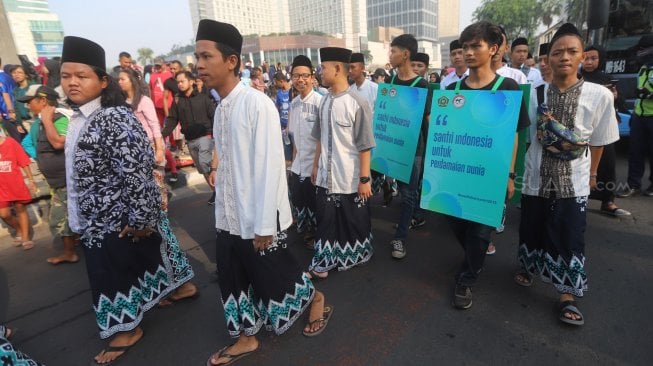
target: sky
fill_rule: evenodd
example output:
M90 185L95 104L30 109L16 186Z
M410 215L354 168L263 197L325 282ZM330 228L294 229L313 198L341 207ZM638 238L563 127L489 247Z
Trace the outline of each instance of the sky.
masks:
M49 0L50 9L59 16L64 28L65 35L74 35L90 39L100 44L105 49L108 68L117 65L118 55L121 51L128 51L136 60L137 56L137 48L148 47L153 50L155 56L169 52L174 44L186 45L194 39L194 31L189 10L188 0L159 0L155 1L131 0ZM461 29L470 24L473 12L480 4L482 0L460 0L460 25Z

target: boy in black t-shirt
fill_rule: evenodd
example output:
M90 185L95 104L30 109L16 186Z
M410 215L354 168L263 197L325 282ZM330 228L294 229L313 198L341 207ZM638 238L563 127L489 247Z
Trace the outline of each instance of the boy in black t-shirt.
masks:
M402 207L400 219L397 225L394 237L391 242L392 250L392 256L397 259L403 258L406 253L405 241L408 229L422 227L425 223L419 204L419 187L422 174L422 164L428 131L432 93L429 89L414 161L409 184L398 182L398 187L402 197ZM397 70L396 74L389 78L388 83L392 84L423 88L429 88L428 81L414 73L411 64L411 57L417 53L417 40L411 34L404 34L395 38L391 43L390 60L391 65Z
M486 21L480 21L465 28L461 34L460 41L463 46L464 58L469 70L469 75L460 82L460 90L492 90L499 77L491 67L492 56L498 51L498 47L502 42L502 33L499 27ZM450 225L457 239L465 252L465 259L456 277L456 283L452 305L459 309L469 309L472 304L472 294L471 289L482 269L493 227L459 218L449 217ZM514 143L507 193L509 198L514 194L514 168L518 144L518 131L530 124L526 108L522 102ZM509 78L504 78L496 90L520 90L519 85L513 80ZM455 90L457 83L452 83L446 89Z

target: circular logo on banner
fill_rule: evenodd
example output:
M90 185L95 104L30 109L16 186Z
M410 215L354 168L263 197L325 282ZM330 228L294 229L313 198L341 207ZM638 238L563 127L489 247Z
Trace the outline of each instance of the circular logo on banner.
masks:
M395 88L391 88L389 92L390 97L395 97L397 93L397 90Z
M455 108L459 108L463 107L465 103L465 99L464 96L460 95L456 95L453 99L452 104Z

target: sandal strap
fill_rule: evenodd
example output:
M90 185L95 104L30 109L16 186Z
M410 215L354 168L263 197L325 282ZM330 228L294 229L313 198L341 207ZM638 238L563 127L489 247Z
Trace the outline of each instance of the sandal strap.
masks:
M569 312L573 313L578 316L579 316L582 320L583 316L579 309L578 309L576 301L570 300L559 303L561 304L560 305L560 311L563 312Z
M106 353L113 352L125 352L129 350L133 345L129 345L127 346L110 346L106 347L103 351Z

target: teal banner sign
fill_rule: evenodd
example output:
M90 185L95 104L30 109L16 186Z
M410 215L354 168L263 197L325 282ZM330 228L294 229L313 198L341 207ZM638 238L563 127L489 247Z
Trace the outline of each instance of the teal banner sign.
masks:
M409 182L414 160L427 97L428 89L382 83L379 85L374 112L373 125L376 144L372 154L371 168L376 171L407 183Z
M499 226L502 218L518 117L522 98L522 91L461 90L461 91L434 91L424 164L424 170L421 203L422 208L492 226Z

